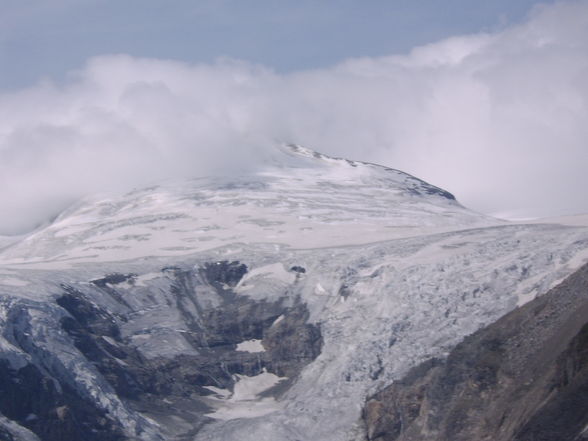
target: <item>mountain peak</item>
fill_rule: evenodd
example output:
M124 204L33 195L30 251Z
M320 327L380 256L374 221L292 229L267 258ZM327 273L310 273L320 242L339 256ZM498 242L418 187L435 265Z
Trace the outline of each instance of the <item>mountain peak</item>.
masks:
M125 260L148 256L166 256L187 255L204 250L237 244L274 244L298 249L362 244L429 232L435 232L496 222L458 205L450 193L403 172L375 164L333 157L293 144L279 146L266 166L254 172L238 176L201 178L164 184L135 190L127 194L88 198L65 211L53 223L0 253L0 263L41 263Z
M279 148L288 155L296 158L305 160L304 163L309 166L340 168L349 170L351 175L363 175L365 181L366 175L370 174L381 183L388 180L388 185L399 188L404 187L405 191L415 196L422 195L426 195L439 196L446 199L455 201L456 199L454 195L445 190L430 184L405 172L385 166L368 162L360 161L337 157L327 155L296 144L284 144Z

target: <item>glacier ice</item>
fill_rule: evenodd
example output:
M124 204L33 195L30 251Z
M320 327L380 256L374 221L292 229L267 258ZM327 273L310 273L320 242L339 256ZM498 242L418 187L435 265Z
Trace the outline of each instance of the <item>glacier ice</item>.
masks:
M97 308L115 317L126 316L120 323L120 338L148 360L199 355L199 350L190 339L191 328L200 324L187 322L185 317L201 317L200 306L214 309L225 303L220 293L259 302L282 302L285 308L302 301L308 311L308 322L319 327L323 340L321 353L274 395L264 395L263 390L279 386L281 377L268 372L236 377L233 390L213 385L208 386L211 419L192 435L195 440L343 441L352 438L365 396L400 377L410 368L430 357L443 357L464 337L548 289L588 259L588 224L564 225L557 223L508 223L463 208L450 194L402 172L376 165L328 157L297 146L284 146L254 175L168 183L122 195L90 198L71 207L51 224L0 250L0 357L16 367L34 360L60 382L66 382L112 415L130 433L141 433L141 439L174 438L163 423L129 405L62 331L59 321L69 313L55 303L63 284L84 292ZM198 291L198 304L183 302L171 289L173 272L200 271L211 262L241 261L249 270L237 283L219 281L217 285L188 280ZM259 338L235 343L234 350L253 357L265 352ZM285 317L276 312L268 326L280 326ZM96 282L114 273L128 275L119 280Z

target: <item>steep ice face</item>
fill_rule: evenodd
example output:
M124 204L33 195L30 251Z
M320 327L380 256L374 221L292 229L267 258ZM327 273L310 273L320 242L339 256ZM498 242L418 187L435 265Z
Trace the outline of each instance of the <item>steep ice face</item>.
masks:
M490 224L498 222L468 210L459 205L449 193L402 172L377 165L329 157L298 146L288 145L276 150L255 174L222 179L198 179L137 190L121 196L88 199L67 210L50 225L0 252L0 264L35 264L39 267L62 268L75 263L128 260L150 256L182 256L231 244L270 243L300 249L364 244L396 238Z

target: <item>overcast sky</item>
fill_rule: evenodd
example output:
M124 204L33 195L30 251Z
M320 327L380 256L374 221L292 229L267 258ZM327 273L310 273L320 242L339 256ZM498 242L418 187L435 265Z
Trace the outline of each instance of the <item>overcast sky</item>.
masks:
M533 1L465 1L344 0L332 1L211 0L199 1L4 0L0 6L0 135L0 235L28 229L85 193L131 187L167 177L236 172L236 168L255 167L256 154L279 140L298 143L331 154L380 163L406 171L454 192L462 203L483 212L512 217L541 216L588 212L588 199L583 193L588 184L588 0L533 5Z

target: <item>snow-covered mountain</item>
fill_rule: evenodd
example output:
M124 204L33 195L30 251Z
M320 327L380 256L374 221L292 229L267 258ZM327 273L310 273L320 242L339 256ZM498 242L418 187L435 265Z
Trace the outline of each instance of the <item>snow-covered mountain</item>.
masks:
M447 231L459 227L496 223L459 205L451 194L400 171L376 165L329 157L292 144L277 149L255 173L227 178L205 178L150 187L119 196L88 199L69 209L50 225L3 252L0 258L2 263L52 263L51 268L65 267L77 262L97 262L125 260L153 256L181 256L229 245L269 243L296 249L356 245L431 232Z
M445 356L466 336L552 287L588 259L588 227L553 224L512 224L466 210L449 193L402 172L377 165L330 157L293 145L278 148L257 171L228 178L206 178L167 183L118 196L88 198L67 210L49 225L13 243L5 242L0 255L0 429L7 439L85 439L206 440L348 440L362 435L358 423L364 400L428 358Z

